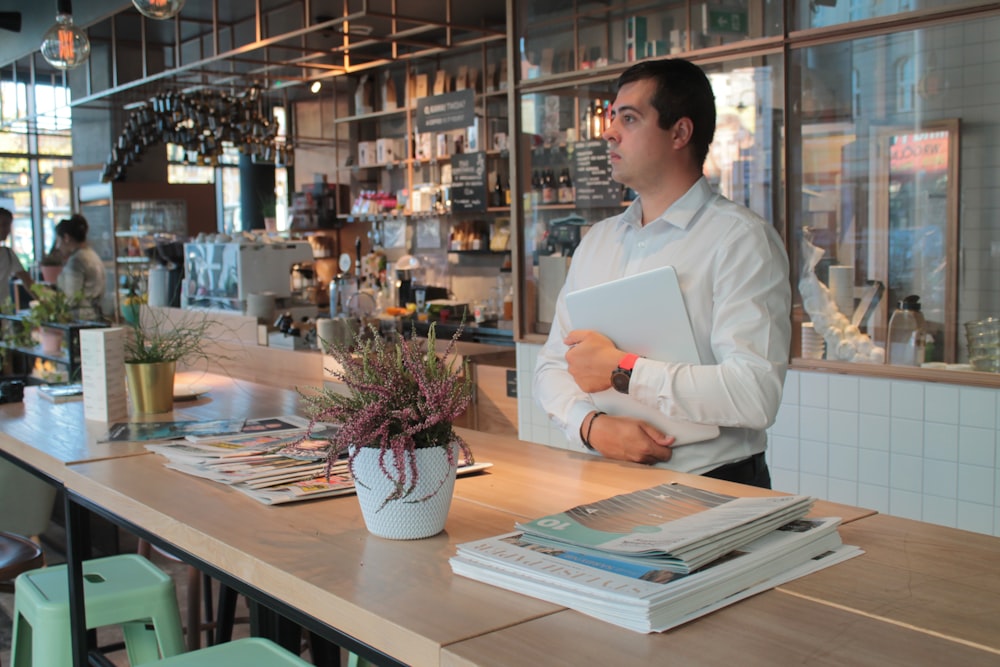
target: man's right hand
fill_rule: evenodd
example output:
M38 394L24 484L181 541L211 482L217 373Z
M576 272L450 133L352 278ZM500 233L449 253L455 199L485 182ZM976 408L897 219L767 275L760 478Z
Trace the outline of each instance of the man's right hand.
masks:
M591 426L589 436L590 445L607 458L622 460L650 465L661 462L669 461L672 455L671 447L676 439L672 436L665 435L647 423L634 418L602 414ZM595 417L588 415L587 420Z

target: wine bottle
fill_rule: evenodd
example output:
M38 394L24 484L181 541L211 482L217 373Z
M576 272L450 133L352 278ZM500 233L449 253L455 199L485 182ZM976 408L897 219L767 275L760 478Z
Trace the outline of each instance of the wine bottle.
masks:
M555 203L557 199L557 193L554 174L552 170L545 170L543 177L542 196L542 202L545 204Z
M562 170L559 180L559 184L558 199L559 203L573 203L575 197L575 193L570 173L568 168Z
M496 179L493 191L491 205L495 207L500 207L504 205L504 191L501 181L499 169L496 174Z
M594 106L591 118L591 132L590 130L591 139L598 139L602 138L604 131L604 108L600 100L594 102Z

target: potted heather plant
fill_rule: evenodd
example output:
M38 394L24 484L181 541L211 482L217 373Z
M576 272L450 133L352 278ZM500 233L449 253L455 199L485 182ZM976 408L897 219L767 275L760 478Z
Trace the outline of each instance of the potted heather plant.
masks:
M394 539L413 539L432 536L443 529L451 501L458 462L463 454L467 462L473 459L466 443L453 432L453 421L465 411L471 401L471 379L466 362L459 363L455 345L461 329L452 338L443 354L436 353L435 329L432 324L426 339L396 337L386 341L374 327L360 331L352 348L336 342L323 341L338 368L327 370L346 387L346 391L327 388L303 395L314 423L329 422L341 424L328 455L328 469L347 451L349 468L353 476L366 525L373 534Z

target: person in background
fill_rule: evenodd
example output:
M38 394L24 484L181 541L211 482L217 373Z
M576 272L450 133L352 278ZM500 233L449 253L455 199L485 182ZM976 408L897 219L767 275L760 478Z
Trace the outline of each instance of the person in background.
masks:
M789 356L791 295L787 257L780 237L768 221L712 191L702 172L715 129L715 101L710 82L700 67L679 58L638 63L620 74L609 127L605 132L613 179L633 189L639 196L626 210L591 227L576 251L557 305L552 331L539 355L533 390L544 409L575 446L610 458L643 463L769 488L770 476L764 457L767 427L772 424L779 406ZM672 265L676 270L703 364L671 363L639 358L594 330L574 330L564 301L567 292L665 266ZM674 448L674 438L641 420L599 412L588 394L610 389L613 374L619 375L615 388L673 418L721 427L718 438Z
M12 278L19 278L26 289L30 289L34 281L23 266L11 247L5 246L0 246L0 304L11 296L10 283ZM13 220L13 215L11 211L5 208L0 208L0 243L6 242L11 232Z
M57 287L71 297L81 292L83 300L76 310L76 318L82 320L99 321L103 319L101 303L106 287L106 277L104 265L98 254L87 244L88 222L82 215L76 214L67 219L60 220L55 229L58 250L65 258L64 267L57 280Z

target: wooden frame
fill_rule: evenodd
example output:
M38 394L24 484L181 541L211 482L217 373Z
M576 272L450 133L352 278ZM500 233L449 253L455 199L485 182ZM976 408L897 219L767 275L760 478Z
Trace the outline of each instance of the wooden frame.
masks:
M920 127L886 126L875 129L870 156L869 240L867 257L862 258L867 278L882 281L888 292L879 306L874 333L875 340L885 340L887 323L897 300L914 291L920 281L934 293L920 294L930 325L941 324L937 344L942 333L945 363L956 363L958 347L957 317L958 271L960 121L956 118L922 123ZM900 253L893 246L893 232L917 231L927 229L926 237L939 230L941 245L939 256L923 257L923 266L914 268L915 278L903 286L899 294L892 293L900 277L892 275L893 256ZM930 278L920 272L929 268ZM934 215L944 215L943 219L934 220ZM912 247L905 252L912 253L916 249ZM903 188L913 188L904 194Z

